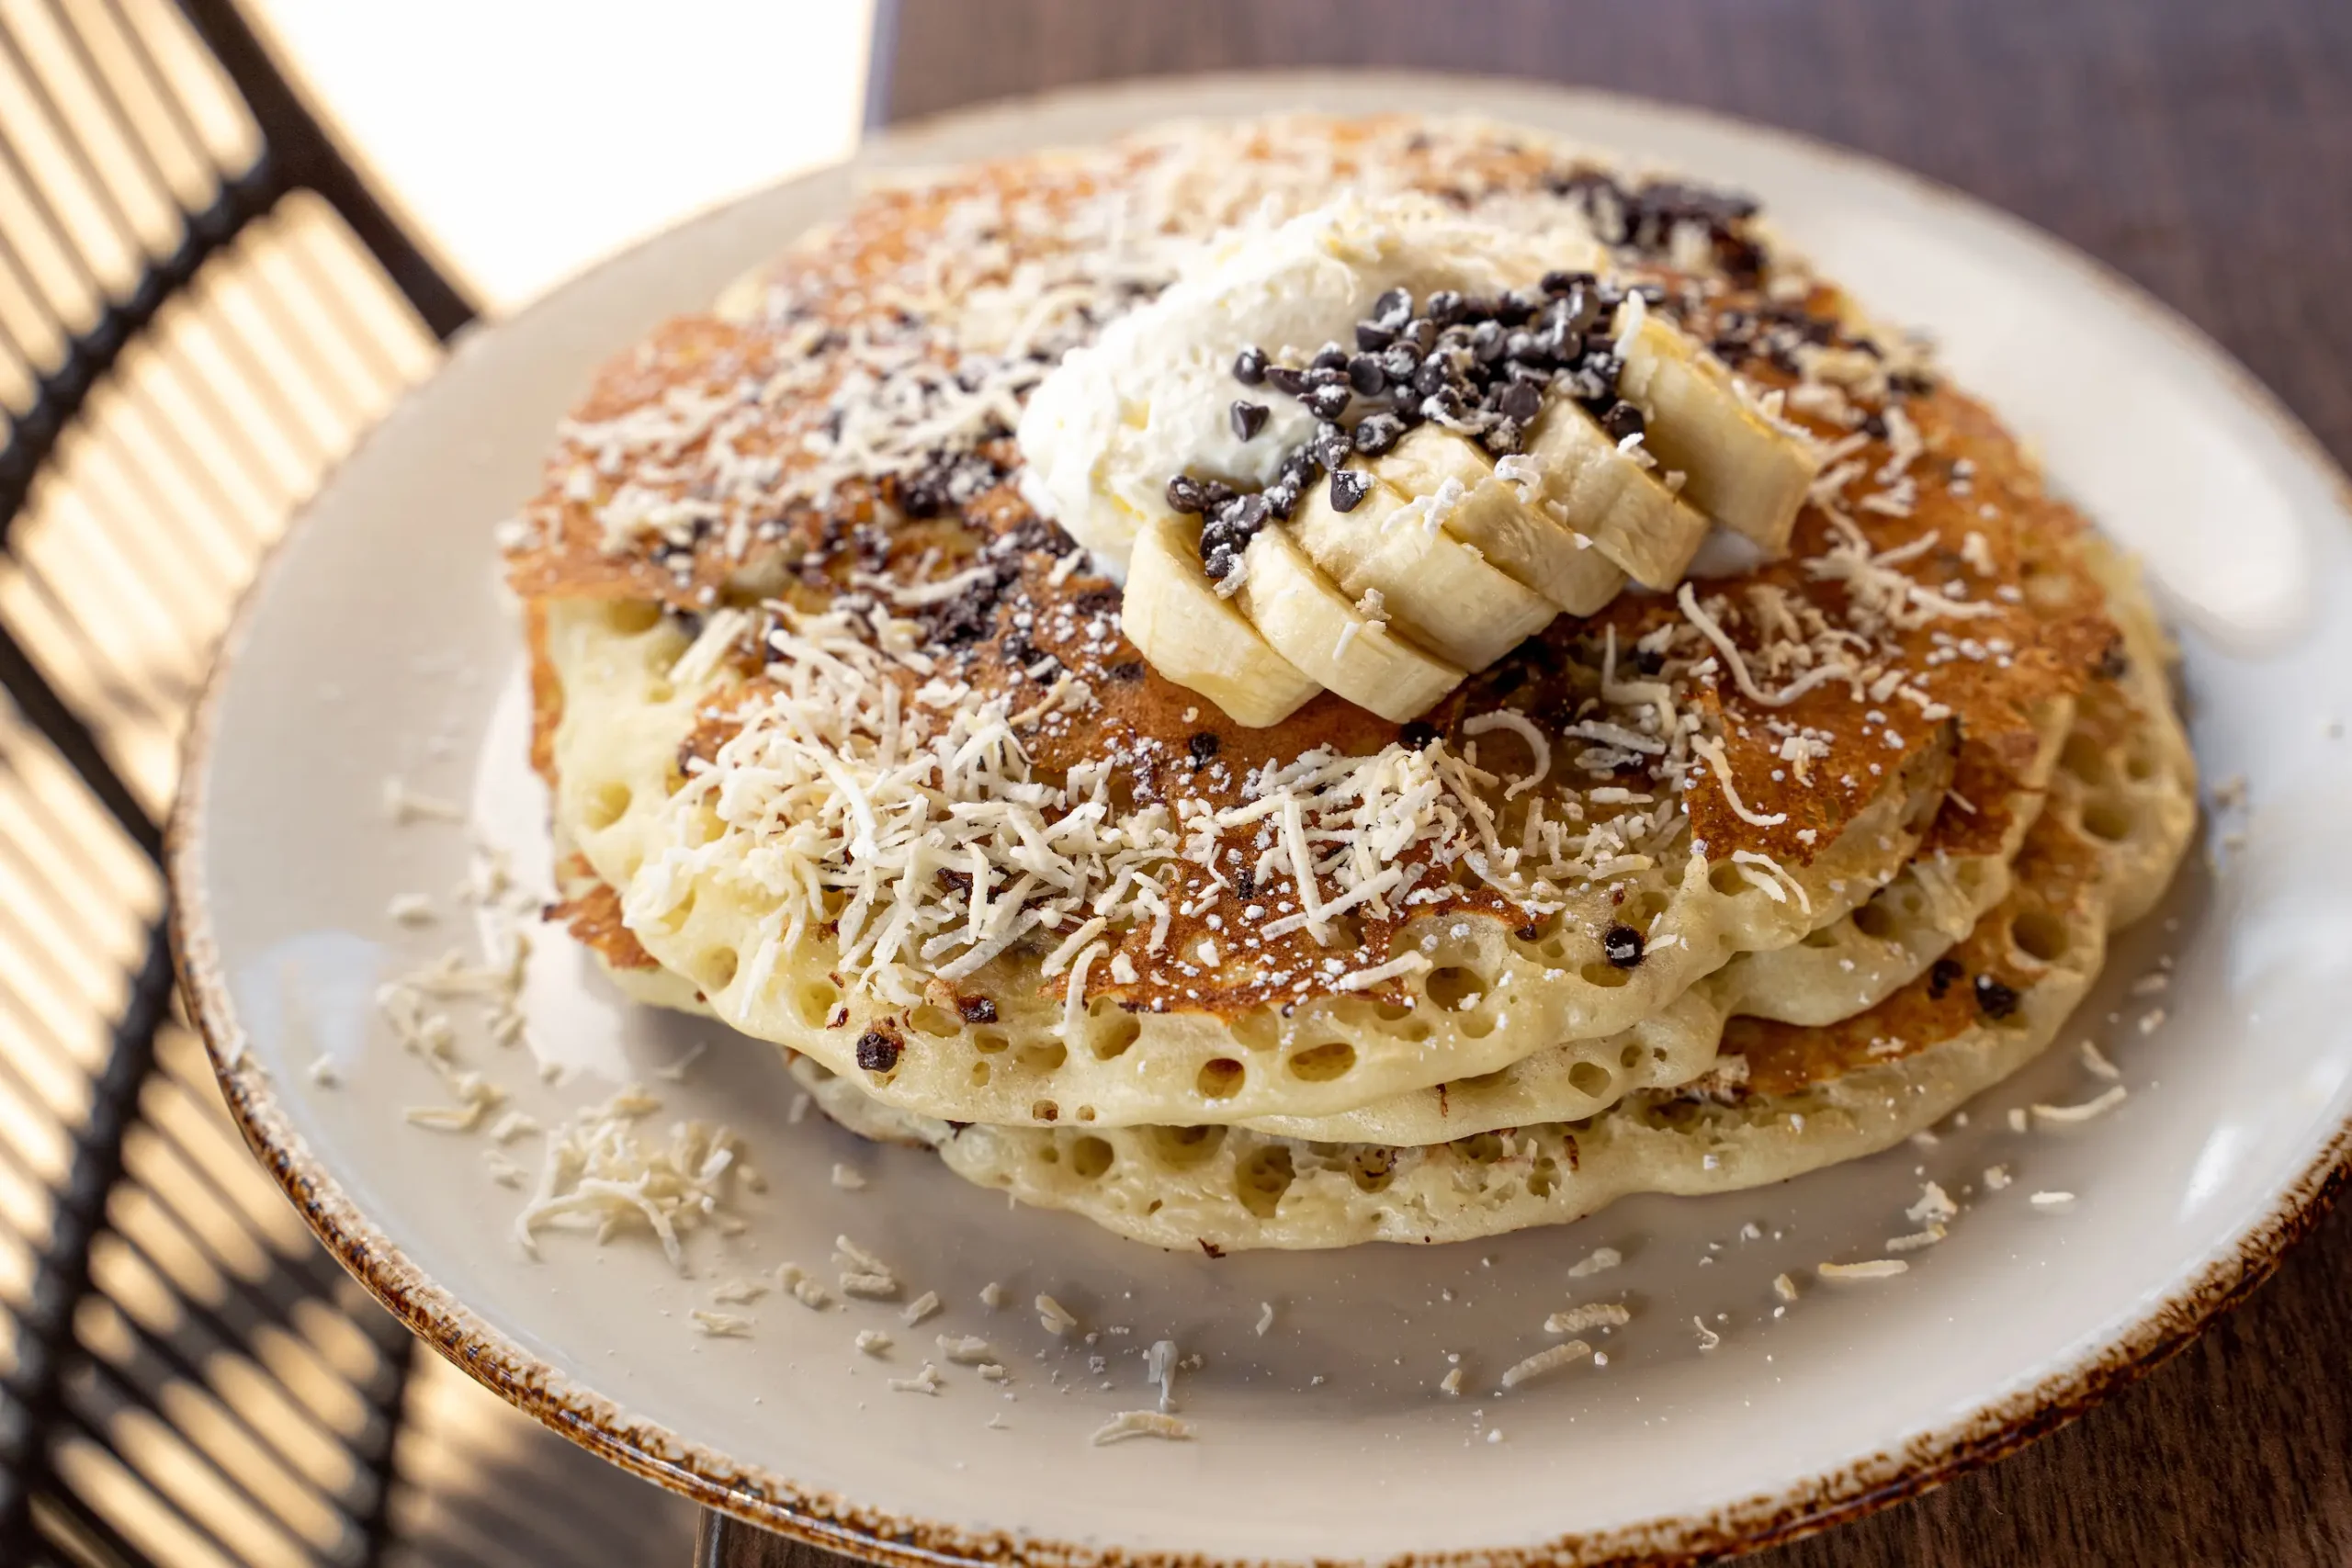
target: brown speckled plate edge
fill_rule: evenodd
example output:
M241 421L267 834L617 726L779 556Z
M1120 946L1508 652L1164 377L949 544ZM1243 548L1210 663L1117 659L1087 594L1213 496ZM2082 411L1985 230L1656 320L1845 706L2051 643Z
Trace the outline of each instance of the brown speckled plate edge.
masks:
M734 1462L575 1386L493 1329L421 1272L356 1209L278 1110L268 1076L248 1055L214 952L200 873L203 785L214 712L252 609L273 578L275 555L246 592L199 698L184 745L183 788L166 833L171 942L188 1011L207 1047L229 1108L251 1147L328 1249L385 1307L465 1372L546 1426L638 1475L743 1520L831 1550L890 1563L1012 1561L1074 1564L1204 1563L1212 1560L974 1531L873 1510ZM2352 1179L2352 1123L2345 1124L2261 1216L2181 1286L2089 1354L2032 1387L1861 1462L1710 1510L1534 1545L1414 1555L1395 1562L1581 1565L1702 1562L1795 1539L1921 1493L2066 1425L2153 1369L2262 1282ZM2207 363L2231 396L2258 415L2352 502L2352 490L2317 442L2256 378L2185 321L2104 266L2016 220L1922 178L1808 138L1688 110L1642 104L1643 110L1674 114L1803 147L1812 157L1898 177L1934 203L1958 205L2021 240ZM1151 81L1067 92L948 116L896 132L888 147L952 149L971 131L1104 102L1216 83L1207 77L1187 85ZM1284 102L1280 84L1329 81L1328 74L1254 77L1261 102ZM1389 76L1384 82L1462 90L1461 79ZM1616 96L1579 91L1561 97L1630 104ZM1380 102L1413 102L1402 92L1375 95ZM457 352L479 348L479 333Z

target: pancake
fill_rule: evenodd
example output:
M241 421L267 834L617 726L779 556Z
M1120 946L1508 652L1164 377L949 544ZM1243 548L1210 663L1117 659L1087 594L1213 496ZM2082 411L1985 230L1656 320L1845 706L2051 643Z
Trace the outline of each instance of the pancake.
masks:
M1727 198L1604 175L1587 158L1515 130L1394 121L1289 120L1161 135L1098 153L1018 159L876 195L747 292L732 317L678 321L607 370L564 433L543 491L510 536L510 578L548 628L541 738L558 775L557 822L619 897L630 934L733 1026L823 1062L889 1104L948 1120L1111 1125L1331 1116L1585 1041L1610 1095L1705 1071L1702 1043L1627 1067L1609 1037L1660 1014L1736 955L1789 948L1869 898L1910 860L1967 742L1998 781L2031 768L2038 719L2081 685L2114 636L2063 543L2080 530L1985 412L1920 376ZM1625 274L1656 282L1659 311L1726 355L1835 460L1781 560L1556 622L1402 729L1327 694L1272 726L1246 729L1145 664L1119 630L1118 593L1024 498L1008 429L1023 392L1061 350L1172 276L1163 253L1272 198L1277 216L1346 181L1435 191L1468 211L1547 234L1587 220Z
M2137 589L2118 578L2131 650L2126 667L2086 690L2045 806L2026 833L2007 894L1943 960L1871 1009L1825 1027L1738 1018L1725 1030L1724 1064L1699 1084L1634 1095L1598 1117L1498 1129L1430 1146L1311 1142L1218 1126L1041 1131L922 1122L876 1104L850 1082L804 1060L793 1068L829 1115L865 1135L933 1145L956 1173L1031 1204L1070 1210L1122 1235L1164 1247L1320 1248L1375 1240L1425 1243L1465 1239L1580 1218L1631 1192L1706 1194L1756 1187L1888 1148L2029 1062L2055 1037L2102 968L2109 932L2148 912L2167 885L2195 829L2195 768L2166 690L2162 644Z

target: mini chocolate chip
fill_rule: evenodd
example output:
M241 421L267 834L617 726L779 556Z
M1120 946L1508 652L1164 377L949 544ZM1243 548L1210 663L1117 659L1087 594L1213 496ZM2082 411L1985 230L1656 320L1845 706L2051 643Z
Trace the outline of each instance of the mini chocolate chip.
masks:
M1666 660L1662 650L1650 649L1636 649L1634 660L1636 669L1645 675L1657 675L1663 670Z
M1265 383L1278 391L1295 398L1304 393L1310 384L1306 371L1295 367L1276 365L1268 367L1264 378Z
M1369 457L1381 456L1393 447L1405 433L1405 423L1394 412L1380 412L1366 416L1353 428L1352 444L1354 450Z
M1240 350L1234 362L1232 371L1234 378L1244 385L1256 386L1264 383L1268 376L1269 361L1263 351L1254 345L1247 345Z
M1270 415L1269 408L1262 404L1238 400L1231 403L1229 410L1230 425L1237 438L1245 443L1253 439L1263 428Z
M1980 975L1974 980L1975 998L1980 1010L1985 1017L1996 1021L2007 1019L2016 1012L2021 1002L2020 995L2012 987L1989 975Z
M1347 367L1349 385L1357 395L1367 397L1376 396L1385 389L1386 382L1385 373L1379 360L1368 352L1351 357Z
M1385 290L1374 300L1369 320L1392 331L1400 329L1413 317L1413 299L1408 290L1399 287Z
M1393 344L1396 340L1396 333L1369 321L1361 321L1353 328L1356 344L1360 350L1366 352L1378 352Z
M1189 752L1196 766L1204 764L1218 754L1221 747L1221 738L1214 731L1200 731L1190 737L1187 743Z
M974 1024L994 1023L999 1020L998 1009L992 999L985 997L959 997L957 1000L958 1013L965 1022Z
M2094 674L2098 678L2109 681L2120 680L2130 671L2130 660L2120 637L2111 641L2103 649L2099 659L2094 669Z
M1306 449L1310 455L1313 462L1327 469L1337 468L1344 465L1353 447L1354 440L1346 426L1328 422L1319 425Z
M1368 496L1373 485L1372 478L1362 469L1341 468L1331 473L1329 483L1330 502L1335 510L1343 513L1351 512Z
M1439 732L1434 725L1425 720L1415 719L1403 725L1398 731L1399 742L1415 750L1425 750L1439 739Z
M1502 356L1507 346L1506 334L1501 324L1492 320L1480 321L1473 333L1472 342L1473 352L1481 363L1489 363Z
M1345 413L1353 395L1349 388L1343 385L1313 388L1300 400L1318 419L1337 421Z
M1506 418L1498 421L1479 435L1478 439L1490 454L1498 457L1512 455L1522 451L1524 441L1524 429L1519 422Z
M1144 665L1138 660L1126 660L1104 666L1103 673L1109 679L1116 682L1126 683L1141 681L1144 673Z
M1576 288L1591 284L1594 280L1594 275L1586 271L1554 270L1545 273L1541 280L1542 287L1545 293L1557 296L1568 294Z
M1426 318L1437 326L1442 327L1461 320L1464 313L1464 298L1460 292L1450 289L1441 289L1431 293L1426 302Z
M1200 483L1189 476L1180 474L1168 480L1164 496L1170 509L1181 514L1193 515L1200 514L1207 509L1207 502Z
M1322 466L1307 446L1294 448L1285 455L1279 468L1280 480L1302 491L1309 487Z
M1928 993L1930 999L1940 1000L1949 991L1951 986L1964 976L1964 966L1955 958L1947 955L1938 959L1932 965L1928 973Z
M1262 492L1268 513L1273 516L1286 521L1294 514L1302 498L1303 486L1283 479Z
M1865 414L1860 424L1860 431L1873 440L1884 439L1889 434L1889 429L1885 421L1880 413L1873 412Z
M855 1045L856 1061L861 1068L874 1073L888 1073L896 1066L902 1049L901 1042L880 1030L872 1030L862 1034Z
M1236 894L1244 900L1253 897L1257 890L1254 868L1246 864L1237 868L1234 874L1234 886Z
M1310 362L1309 369L1322 371L1346 369L1348 358L1346 352L1336 343L1326 343Z
M1230 486L1222 481L1211 479L1200 481L1199 487L1204 513L1215 513L1233 502L1237 493Z
M1531 942L1537 941L1541 933L1540 927L1534 923L1530 922L1516 929L1514 933L1519 941Z
M1224 512L1219 519L1247 533L1252 533L1262 525L1268 511L1267 503L1261 492L1238 497Z
M1645 954L1645 943L1641 932L1634 927L1613 923L1604 933L1602 940L1603 954L1611 966L1629 971L1641 964Z
M1632 436L1643 434L1645 429L1645 422L1640 410L1629 402L1621 400L1611 404L1601 416L1600 423L1612 440L1621 442Z
M1426 355L1435 344L1439 334L1438 325L1426 316L1410 321L1399 336L1399 342L1414 348L1417 353Z
M1498 408L1506 417L1523 426L1532 421L1541 409L1542 389L1532 381L1515 381L1503 389L1498 400Z
M1229 547L1220 546L1203 551L1203 569L1204 575L1214 581L1223 581L1238 565L1238 555Z
M1421 355L1410 344L1397 343L1382 351L1379 356L1379 366L1386 381L1401 384L1408 383L1419 367Z
M944 868L935 874L936 880L944 887L956 892L969 892L974 882L969 873Z

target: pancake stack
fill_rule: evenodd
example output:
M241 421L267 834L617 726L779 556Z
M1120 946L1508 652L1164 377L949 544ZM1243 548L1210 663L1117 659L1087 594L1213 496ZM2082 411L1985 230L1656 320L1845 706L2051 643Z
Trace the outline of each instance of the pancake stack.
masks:
M825 1112L862 1134L929 1147L956 1174L1161 1246L1213 1249L1457 1239L1575 1219L1627 1192L1733 1190L1876 1151L1933 1121L2045 1048L2100 968L2107 937L2161 895L2193 828L2194 769L2167 691L2168 647L2129 565L2057 501L2000 424L1781 246L1744 197L1621 171L1526 130L1449 120L1290 118L1160 131L1111 147L985 164L872 190L842 222L609 367L560 434L543 490L505 539L534 660L535 762L550 785L566 923L635 998L703 1011L781 1049ZM1062 508L1026 453L1025 406L1077 427L1094 416L1053 373L1195 292L1204 259L1272 254L1338 203L1506 236L1482 275L1385 290L1347 345L1232 344L1236 439L1311 411L1269 484L1191 463L1111 524Z

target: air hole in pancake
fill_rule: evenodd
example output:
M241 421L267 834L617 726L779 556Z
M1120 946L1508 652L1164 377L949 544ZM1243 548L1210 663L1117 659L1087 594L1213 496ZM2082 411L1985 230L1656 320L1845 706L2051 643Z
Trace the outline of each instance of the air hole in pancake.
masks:
M1381 1023L1392 1023L1410 1018L1412 1014L1411 1009L1392 1001L1381 1000L1374 1004L1374 1019Z
M2097 784L2106 777L2107 761L2105 751L2098 742L2086 734L2077 732L2067 737L2062 750L2060 762L2064 771L2085 783Z
M582 813L582 825L590 831L597 831L610 827L628 810L634 794L626 783L612 781L595 786L589 791Z
M1464 1159L1481 1166L1492 1165L1503 1156L1503 1149L1500 1138L1492 1132L1479 1134L1459 1141L1454 1147Z
M1597 959L1587 962L1579 971L1579 976L1587 984L1602 988L1617 988L1627 985L1633 971L1622 969L1603 959Z
M1037 1163L1046 1166L1057 1166L1060 1162L1060 1151L1057 1145L1050 1141L1045 1141L1036 1151L1035 1157Z
M973 1036L973 1047L983 1054L993 1054L1004 1052L1010 1045L1009 1038L1000 1032L991 1030L982 1030Z
M1212 1059L1202 1066L1196 1077L1196 1089L1204 1099L1216 1100L1229 1098L1239 1090L1246 1079L1246 1069L1241 1063L1231 1058L1221 1057Z
M1291 1151L1286 1147L1276 1145L1255 1149L1236 1171L1236 1196L1253 1215L1265 1220L1273 1216L1295 1175Z
M2135 827L2133 813L2127 805L2111 799L2098 798L2087 802L2083 807L2081 819L2084 829L2095 837L2109 842L2120 842L2132 837Z
M1057 1102L1049 1099L1041 1099L1032 1102L1028 1114L1034 1121L1043 1123L1049 1123L1058 1120L1059 1108Z
M1109 1170L1114 1162L1114 1152L1109 1141L1094 1136L1084 1136L1076 1140L1071 1148L1069 1165L1070 1170L1083 1180L1097 1180Z
M1242 1016L1231 1025L1231 1035L1247 1050L1261 1051L1273 1049L1279 1043L1279 1031L1275 1019L1268 1010L1257 1010Z
M1850 918L1855 928L1864 935L1877 941L1891 941L1895 933L1895 921L1891 912L1873 900L1853 909Z
M986 1060L972 1062L968 1076L971 1086L977 1089L985 1088L989 1082L991 1076L991 1067Z
M731 947L721 946L707 950L697 957L694 972L702 987L707 992L724 991L732 984L739 967L739 953Z
M1417 1019L1398 1029L1399 1037L1410 1043L1421 1043L1430 1039L1433 1032L1428 1022Z
M1473 1091L1482 1091L1499 1084L1508 1075L1509 1069L1503 1068L1478 1075L1453 1080L1453 1088L1457 1090Z
M1348 1174L1360 1191L1376 1193L1385 1189L1393 1179L1396 1160L1395 1150L1380 1146L1358 1145L1350 1150L1347 1159Z
M1195 1166L1213 1156L1221 1145L1227 1132L1224 1126L1152 1126L1145 1130L1154 1156L1163 1165L1175 1170Z
M1076 1111L1074 1119L1080 1122L1091 1122L1095 1121L1098 1113L1096 1108L1091 1105L1081 1105Z
M1726 897L1736 897L1754 891L1753 886L1736 863L1726 862L1713 868L1708 876L1709 886L1716 892Z
M658 602L626 600L609 602L605 612L607 624L615 632L626 636L638 636L654 629L662 622L662 606Z
M1557 1165L1549 1156L1539 1156L1533 1162L1527 1179L1527 1189L1532 1196L1540 1199L1549 1196L1556 1183Z
M2135 749L2127 754L2124 761L2124 771L2127 777L2135 782L2146 782L2155 774L2154 761L2143 752Z
M684 897L674 906L657 919L654 923L659 930L666 933L674 934L684 930L692 916L695 905L696 890L689 886Z
M960 1021L941 1008L931 1004L925 1004L914 1010L908 1017L909 1025L919 1033L942 1038L951 1037L960 1032Z
M2019 952L2044 964L2055 962L2065 954L2069 946L2069 937L2064 924L2048 910L2029 909L2019 913L2010 923L2011 940Z
M1470 1039L1482 1039L1493 1032L1498 1021L1495 1010L1484 1008L1479 1008L1459 1017L1455 1028L1460 1034Z
M840 998L840 992L827 982L807 982L793 992L792 1004L796 1017L804 1027L816 1030L826 1027Z
M1486 981L1475 971L1460 965L1447 965L1430 971L1423 984L1424 992L1432 1003L1449 1011L1456 1010L1483 995L1487 988Z
M1639 1045L1628 1045L1620 1053L1619 1063L1621 1068L1629 1071L1634 1069L1640 1062L1643 1051Z
M1835 925L1809 931L1802 940L1803 945L1817 949L1829 949L1838 945L1838 934Z
M1307 1082L1328 1082L1344 1076L1354 1067L1357 1053L1352 1045L1343 1041L1334 1041L1317 1045L1297 1053L1291 1057L1287 1065L1289 1072L1295 1077Z
M1141 1032L1141 1024L1136 1018L1123 1011L1107 1020L1092 1035L1090 1043L1091 1052L1099 1060L1112 1060L1124 1054L1138 1039Z
M1556 935L1540 944L1536 950L1539 955L1555 966L1566 957L1566 943L1563 938Z
M1023 1045L1015 1054L1015 1060L1023 1070L1042 1075L1053 1073L1064 1066L1068 1058L1068 1048L1059 1041L1052 1041Z
M1571 1087L1578 1092L1595 1100L1604 1098L1613 1086L1614 1078L1605 1067L1591 1062L1578 1062L1571 1067L1568 1075Z

